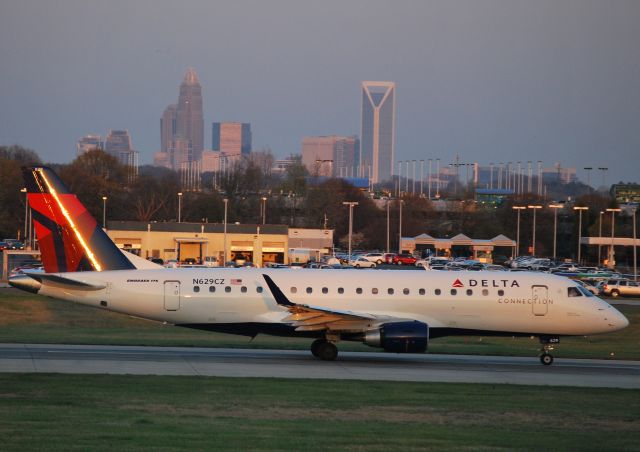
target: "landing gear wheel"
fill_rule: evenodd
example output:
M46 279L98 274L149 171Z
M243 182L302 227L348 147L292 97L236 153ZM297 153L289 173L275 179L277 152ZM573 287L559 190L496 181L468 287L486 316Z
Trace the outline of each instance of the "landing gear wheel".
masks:
M318 357L325 361L332 361L336 359L338 354L338 350L336 346L331 342L326 341L317 345L317 349Z
M547 353L542 353L540 356L540 360L542 364L548 366L552 364L554 360L553 356L551 354Z
M317 339L313 341L313 342L310 349L313 356L319 359L319 355L318 350L320 345L327 342L325 339Z

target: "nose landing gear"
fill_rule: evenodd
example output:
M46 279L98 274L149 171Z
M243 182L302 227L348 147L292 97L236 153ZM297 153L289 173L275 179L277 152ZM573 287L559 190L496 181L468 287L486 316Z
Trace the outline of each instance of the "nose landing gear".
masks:
M540 342L542 345L541 353L539 357L542 364L548 366L552 364L554 360L553 356L550 352L554 349L554 345L560 343L559 337L540 336Z

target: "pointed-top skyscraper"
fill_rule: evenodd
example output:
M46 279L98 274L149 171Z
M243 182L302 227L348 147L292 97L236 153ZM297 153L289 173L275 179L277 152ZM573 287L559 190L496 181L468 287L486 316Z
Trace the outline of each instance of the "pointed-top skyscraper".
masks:
M362 86L361 137L360 160L360 177L370 177L373 183L381 182L390 179L393 173L393 166L395 150L395 117L396 113L395 98L395 83L384 81L363 81Z
M189 67L180 86L178 104L169 105L165 110L161 120L161 153L166 153L165 159L173 169L181 168L182 164L200 160L204 146L204 132L203 107L201 87L195 70Z
M204 148L204 132L203 107L201 86L199 82L198 77L194 69L189 67L180 86L180 90L176 113L176 137L185 139L188 143L191 149L190 161L200 160L202 152Z

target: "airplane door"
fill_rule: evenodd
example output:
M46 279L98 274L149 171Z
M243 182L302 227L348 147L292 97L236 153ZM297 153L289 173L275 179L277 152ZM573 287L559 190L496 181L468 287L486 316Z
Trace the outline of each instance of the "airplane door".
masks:
M164 281L164 304L165 310L170 311L175 311L179 310L180 306L180 281Z
M547 286L542 286L536 285L532 287L532 306L533 314L537 316L543 316L547 314L548 306L548 290Z

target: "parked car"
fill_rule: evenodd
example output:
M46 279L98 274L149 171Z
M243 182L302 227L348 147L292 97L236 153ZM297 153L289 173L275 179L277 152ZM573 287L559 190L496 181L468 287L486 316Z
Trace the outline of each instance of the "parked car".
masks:
M152 257L148 259L150 262L163 266L165 265L164 260L160 258Z
M640 297L640 286L637 282L625 279L609 279L602 286L600 294L613 297L625 296L636 297Z
M592 293L592 294L597 295L599 294L599 289L595 286L585 281L581 280L575 280L575 282L583 287Z
M364 258L379 265L383 263L384 261L384 253L375 252L373 253L367 253L361 256Z
M408 253L401 253L393 257L392 263L396 265L414 265L417 260L414 256Z
M376 263L370 261L361 255L360 257L354 258L350 261L349 260L349 265L350 265L356 268L374 268L376 267Z
M217 257L213 256L205 256L203 264L207 267L218 267L220 264Z
M395 255L396 257L396 253L385 253L384 256L384 262L388 264L393 264L393 259Z

